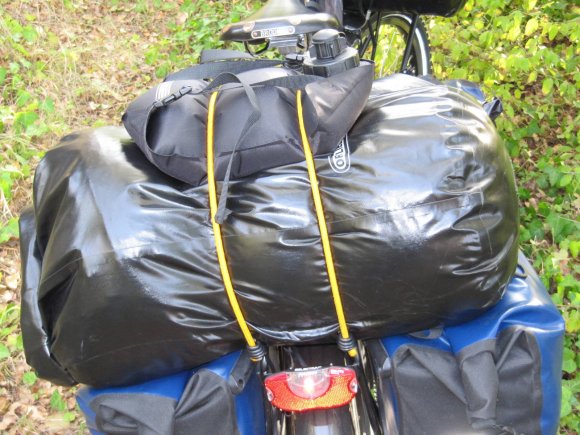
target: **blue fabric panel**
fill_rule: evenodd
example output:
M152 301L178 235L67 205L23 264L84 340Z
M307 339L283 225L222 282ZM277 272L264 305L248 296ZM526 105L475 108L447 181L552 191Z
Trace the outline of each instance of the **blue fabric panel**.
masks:
M445 335L435 339L424 339L406 334L402 335L387 337L382 340L383 344L389 355L394 355L401 345L416 345L432 347L445 351L451 351L451 346Z
M560 416L562 364L563 334L555 331L545 332L536 335L541 352L542 358L542 369L543 401L541 426L543 435L556 434L558 429Z
M257 375L253 375L250 379L244 390L236 397L236 411L238 426L241 435L265 435L266 433L263 392L263 387L260 380Z
M474 342L495 338L502 329L512 326L530 327L536 329L538 334L549 333L562 333L564 326L562 318L558 310L552 303L545 288L530 264L520 252L519 263L523 272L527 275L527 279L517 276L510 282L503 298L498 304L476 319L459 325L447 327L445 333L451 344L453 351L457 353Z

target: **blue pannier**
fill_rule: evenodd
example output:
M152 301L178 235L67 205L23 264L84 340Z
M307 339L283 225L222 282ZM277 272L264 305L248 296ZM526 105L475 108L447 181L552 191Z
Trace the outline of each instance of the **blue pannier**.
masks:
M462 434L493 430L511 434L557 434L561 396L561 376L564 323L559 311L552 303L543 285L527 260L520 253L517 273L509 285L503 299L493 308L474 320L454 326L385 338L371 346L375 370L380 374L379 395L382 399L382 418L394 434Z
M195 369L132 386L96 389L84 386L77 394L77 401L86 418L88 427L92 435L119 434L166 434L183 435L195 433L215 434L257 435L265 434L265 421L262 389L253 364L245 352L234 352Z

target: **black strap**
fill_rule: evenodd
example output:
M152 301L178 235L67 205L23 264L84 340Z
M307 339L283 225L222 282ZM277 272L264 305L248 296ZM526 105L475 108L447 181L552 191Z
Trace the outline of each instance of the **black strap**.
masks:
M300 75L288 76L271 79L256 83L251 86L270 86L286 88L294 90L298 90L303 89L309 84L323 79L323 77L312 75Z
M251 105L252 111L246 122L242 131L237 141L232 150L224 178L218 204L218 208L216 212L215 219L218 224L222 224L231 212L226 206L229 189L229 183L234 157L239 145L245 138L252 126L257 123L261 116L261 112L258 103L257 97L254 90L247 82L234 74L230 73L223 73L214 80L208 88L215 88L227 83L237 82L241 84Z
M200 57L200 64L203 64L211 62L230 60L243 59L249 59L253 60L254 58L250 53L244 52L236 50L218 49L208 49L202 51Z
M184 96L189 94L194 95L199 95L208 93L216 88L225 84L238 83L243 84L235 73L227 72L223 72L202 90L194 93L191 86L183 86L177 91L159 100L155 100L151 105L154 110L158 108L166 106L178 100ZM253 87L266 86L281 87L293 90L298 90L303 89L309 84L323 79L322 77L311 75L296 75L276 78L250 84L245 81L242 86Z
M211 79L223 73L229 73L236 74L257 69L280 66L283 62L276 60L271 60L261 59L259 60L245 60L212 62L195 65L167 76L163 81L190 80L196 80Z

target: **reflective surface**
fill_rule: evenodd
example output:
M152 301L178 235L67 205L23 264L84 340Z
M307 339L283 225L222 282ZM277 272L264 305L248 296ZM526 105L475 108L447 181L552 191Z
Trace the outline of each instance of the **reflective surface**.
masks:
M210 225L206 184L194 188L166 175L151 165L122 129L108 128L78 133L64 138L61 146L48 152L37 170L34 188L34 215L25 215L20 225L24 273L22 322L27 359L41 375L58 383L80 382L97 386L131 383L172 373L204 363L244 345L221 282ZM353 334L358 338L383 336L468 320L498 302L517 263L517 201L511 164L490 120L474 99L458 90L402 74L376 82L365 110L335 154L316 157L317 169L346 316ZM230 183L228 206L232 213L221 228L235 289L248 322L265 342L336 341L337 324L304 162L274 168Z

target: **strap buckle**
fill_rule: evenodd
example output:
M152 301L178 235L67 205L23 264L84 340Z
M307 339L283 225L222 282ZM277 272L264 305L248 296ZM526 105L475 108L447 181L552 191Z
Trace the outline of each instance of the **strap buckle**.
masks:
M160 100L156 100L153 104L154 107L159 108L164 107L178 100L184 96L192 92L192 86L184 86L174 93Z

